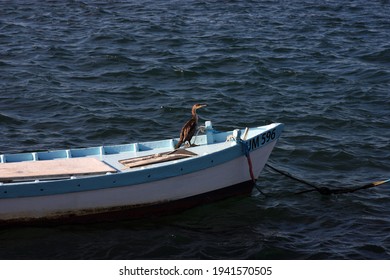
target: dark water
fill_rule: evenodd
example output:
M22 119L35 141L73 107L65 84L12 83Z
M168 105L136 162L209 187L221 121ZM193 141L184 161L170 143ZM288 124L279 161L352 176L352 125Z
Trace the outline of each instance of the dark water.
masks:
M177 135L194 102L206 102L210 105L201 111L201 117L212 120L215 128L219 130L261 125L273 120L285 123L286 129L270 160L273 165L317 184L338 187L354 186L390 177L390 1L317 1L313 0L245 1L21 1L0 1L0 153L121 143L173 137ZM62 226L51 228L0 229L0 259L320 259L390 259L390 184L350 194L327 197L314 193L293 195L308 187L265 169L257 184L268 196L264 197L255 189L251 197L236 198L200 207L175 215L158 219L78 226Z

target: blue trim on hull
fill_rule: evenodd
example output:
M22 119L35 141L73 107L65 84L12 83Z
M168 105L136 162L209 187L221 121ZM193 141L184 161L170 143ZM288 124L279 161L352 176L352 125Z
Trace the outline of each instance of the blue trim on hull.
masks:
M0 186L0 198L16 198L38 196L63 194L77 192L87 191L128 186L148 183L188 174L206 169L229 161L242 155L241 147L237 145L219 152L203 156L199 156L194 159L171 164L154 168L149 168L141 170L89 177L51 181L45 181L33 183L6 185Z
M0 204L2 199L53 195L104 189L135 185L152 182L179 176L207 169L224 163L244 155L244 150L242 145L235 145L225 149L205 155L201 155L194 158L173 163L164 166L150 167L134 171L122 172L106 175L102 175L80 178L33 182L5 184L0 185ZM283 128L283 124L276 124L276 126L269 129L260 131L246 141L250 146L251 150L259 149L278 140L281 134ZM215 133L214 138L221 138L216 140L222 142L230 132ZM140 144L151 149L158 143L165 143L164 140L155 142L147 142ZM268 134L272 137L271 131L275 132L275 136L272 140L262 143L262 136ZM127 145L118 146L117 152L121 149L129 149ZM87 149L99 149L93 147ZM255 139L258 141L251 141Z

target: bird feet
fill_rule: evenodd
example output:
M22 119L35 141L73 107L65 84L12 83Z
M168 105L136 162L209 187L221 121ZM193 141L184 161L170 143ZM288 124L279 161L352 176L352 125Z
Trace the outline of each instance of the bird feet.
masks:
M187 142L184 146L186 147L184 148L187 148L199 146L200 145L192 144Z

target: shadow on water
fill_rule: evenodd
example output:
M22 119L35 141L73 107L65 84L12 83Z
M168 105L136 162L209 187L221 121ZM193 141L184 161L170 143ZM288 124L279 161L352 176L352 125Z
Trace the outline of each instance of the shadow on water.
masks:
M248 219L237 219L247 211L255 210L256 206L252 198L234 198L208 205L202 206L174 215L127 221L81 225L67 225L48 227L23 227L0 230L0 259L171 259L180 259L235 258L245 253L238 240L236 246L234 239L238 238L246 230ZM230 247L234 250L226 255L226 246ZM209 249L209 242L214 245Z

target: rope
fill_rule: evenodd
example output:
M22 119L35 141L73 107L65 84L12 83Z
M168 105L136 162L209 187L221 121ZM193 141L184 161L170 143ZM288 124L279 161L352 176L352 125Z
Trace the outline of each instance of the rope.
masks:
M292 175L291 174L287 172L276 168L267 163L266 166L274 171L287 177L291 179L295 180L299 182L307 185L313 188L314 189L309 191L311 191L316 190L321 193L326 194L328 191L326 187L317 186L312 183L309 182Z
M253 182L256 182L256 178L254 176L253 171L253 167L252 162L250 157L249 146L246 142L240 139L240 143L241 143L244 149L244 153L247 159L249 170L250 175Z
M327 195L351 193L355 192L359 190L367 189L371 188L390 182L390 178L386 180L378 181L355 187L337 188L332 188L324 186L320 186L307 181L303 179L297 177L283 170L281 170L267 163L266 162L265 166L282 175L311 187L312 189L297 192L294 194L301 194L316 191L323 195ZM237 143L241 143L247 160L249 172L252 181L258 191L265 196L264 192L258 187L256 183L256 179L253 172L253 167L250 155L250 150L249 143L241 139L239 135L235 137L231 135L228 136L226 141L230 141L235 139Z
M369 183L361 186L353 187L348 187L340 189L341 188L334 188L332 189L328 187L323 186L319 186L302 179L292 175L289 173L285 171L278 169L267 163L266 166L274 171L283 175L289 178L312 187L312 189L308 190L301 191L294 194L301 194L316 191L323 195L342 194L355 192L359 190L372 188L386 183L390 182L390 179Z
M242 145L244 150L244 153L247 159L248 167L250 176L253 183L256 188L262 195L266 196L264 192L256 185L256 179L253 172L253 167L250 155L249 148L249 144L241 139L238 139L238 143L239 141Z

